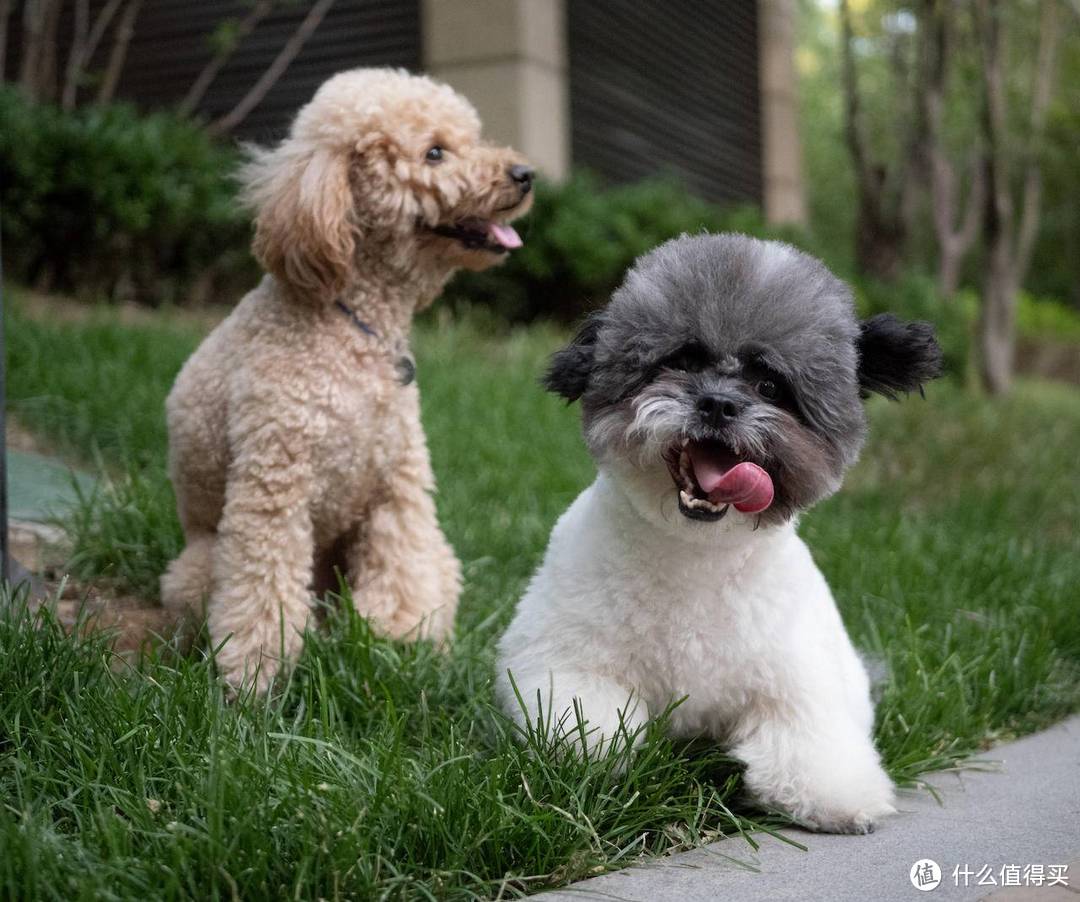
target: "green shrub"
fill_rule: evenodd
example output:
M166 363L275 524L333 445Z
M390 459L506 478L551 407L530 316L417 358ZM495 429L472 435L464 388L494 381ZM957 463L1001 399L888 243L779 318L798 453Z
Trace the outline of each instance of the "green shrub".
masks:
M38 286L93 296L124 296L148 303L182 300L193 290L211 292L215 280L235 275L249 281L255 272L247 258L248 218L237 206L232 178L237 154L213 142L201 128L165 112L142 116L127 104L113 104L67 113L53 106L30 103L15 89L0 88L0 191L5 262L12 276Z
M704 231L738 231L762 237L784 238L805 247L808 238L798 231L767 228L759 211L750 207L724 209L698 199L673 178L655 178L624 186L605 187L591 174L580 171L563 184L539 183L534 209L520 226L526 244L503 265L484 273L462 273L448 286L447 297L451 304L485 305L510 321L529 321L539 318L573 319L605 302L635 258L664 241L682 234Z
M1017 327L1020 335L1031 338L1044 338L1070 342L1080 342L1080 313L1058 300L1047 298L1037 298L1026 292L1021 291L1018 299L1017 318Z

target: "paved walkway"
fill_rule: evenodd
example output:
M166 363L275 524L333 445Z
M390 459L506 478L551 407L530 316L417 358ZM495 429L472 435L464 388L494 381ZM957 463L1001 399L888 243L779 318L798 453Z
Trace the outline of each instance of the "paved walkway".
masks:
M1080 715L1046 731L994 749L979 757L991 769L939 774L927 779L941 793L941 806L926 791L901 793L899 814L882 821L874 833L866 836L826 836L791 829L785 833L809 848L804 852L768 836L759 836L760 851L756 853L743 841L735 838L579 883L563 890L540 895L544 900L636 900L640 902L694 902L706 900L832 902L888 902L892 900L989 899L993 902L1080 902ZM932 859L941 869L941 882L931 891L918 891L911 882L910 869L920 859ZM1052 866L1068 865L1068 888L1048 886ZM1042 866L1043 886L1030 889ZM1021 888L1002 888L1016 876Z
M34 453L9 450L7 454L9 517L13 520L23 520L45 522L53 515L74 503L76 497L75 482L86 492L92 491L94 481L89 475L72 471L68 466L53 459Z
M57 543L63 536L51 522L75 503L77 496L76 485L83 492L93 491L94 481L89 475L75 471L60 461L29 451L18 451L7 447L8 504L10 556L9 573L12 584L17 586L29 581L30 597L45 598L48 594L45 584L36 574L42 569L42 558L46 548Z

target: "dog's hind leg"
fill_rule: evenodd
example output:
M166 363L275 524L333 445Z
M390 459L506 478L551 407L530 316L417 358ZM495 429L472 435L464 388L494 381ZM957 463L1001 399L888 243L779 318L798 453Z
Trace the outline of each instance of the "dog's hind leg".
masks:
M443 642L451 633L461 587L460 564L438 524L432 492L435 484L418 415L404 440L406 444L399 464L389 481L389 498L373 509L346 553L354 608L370 620L378 632L396 638L430 638Z
M190 641L196 628L205 615L205 610L212 586L212 560L215 535L210 532L188 533L185 547L179 556L170 563L161 578L160 585L162 606L175 618L177 636L184 642Z

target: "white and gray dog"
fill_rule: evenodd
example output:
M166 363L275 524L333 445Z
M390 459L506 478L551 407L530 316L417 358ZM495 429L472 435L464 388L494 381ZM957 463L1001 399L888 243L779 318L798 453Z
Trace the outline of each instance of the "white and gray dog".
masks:
M639 734L642 723L682 698L668 721L673 734L719 739L746 765L745 783L761 804L786 812L808 828L834 832L869 832L875 819L893 811L893 788L871 740L873 712L867 671L846 634L828 585L796 531L798 513L838 490L844 470L856 461L868 428L861 400L871 391L894 397L940 374L941 354L930 326L881 315L859 323L849 289L819 261L786 245L735 235L702 235L672 240L639 259L607 306L588 320L572 343L553 357L545 385L570 401L581 399L585 440L598 465L598 476L555 525L545 556L499 645L499 693L502 706L523 725L541 719L594 748Z

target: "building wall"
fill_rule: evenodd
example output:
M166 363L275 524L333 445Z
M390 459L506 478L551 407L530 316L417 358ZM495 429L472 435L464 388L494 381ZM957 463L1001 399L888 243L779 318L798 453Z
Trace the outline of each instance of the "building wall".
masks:
M523 150L546 178L565 178L570 166L568 84L567 80L565 0L422 0L423 68L455 87L473 102L481 116L487 137Z
M572 156L575 164L593 168L612 180L631 181L667 170L679 175L700 196L718 202L762 201L762 147L758 60L758 17L756 0L567 0Z
M773 221L805 220L792 61L795 0L338 0L280 79L234 133L239 138L267 142L280 138L297 110L331 73L356 66L390 65L429 71L458 88L478 106L488 137L520 147L549 179L566 177L572 165L591 168L610 181L626 182L668 171L683 179L697 195L717 202L759 202ZM177 104L211 55L210 37L223 19L240 19L250 8L250 0L149 0L142 5L117 95L151 109ZM287 3L246 37L205 95L198 113L210 120L229 111L260 76L299 24L311 3ZM18 71L20 3L12 15L7 60L8 77ZM112 36L104 40L90 69L104 69ZM67 0L62 26L69 28L75 0ZM91 20L106 1L90 0Z

